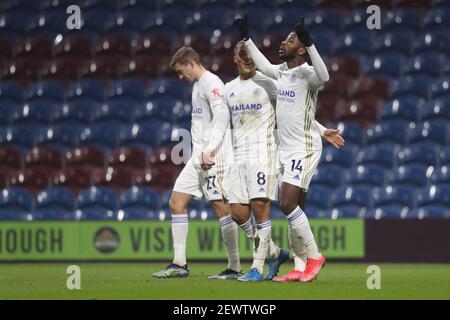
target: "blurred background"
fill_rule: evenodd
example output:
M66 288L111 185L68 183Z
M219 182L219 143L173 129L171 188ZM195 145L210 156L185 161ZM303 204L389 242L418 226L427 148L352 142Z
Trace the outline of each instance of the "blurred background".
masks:
M0 0L0 189L0 221L99 220L103 221L148 220L170 220L168 202L174 182L182 168L171 163L172 134L181 128L190 129L190 85L180 81L167 65L171 56L181 45L190 45L200 53L203 63L225 82L236 77L237 71L232 59L232 49L239 36L232 23L236 14L247 13L254 42L273 63L281 63L277 54L280 44L301 16L305 16L319 52L326 61L331 78L319 95L316 117L323 125L339 128L347 142L344 149L338 150L324 143L323 155L308 192L307 213L310 218L363 218L368 221L393 220L450 220L450 0L381 0L377 1L293 0L43 0ZM202 220L215 219L210 205L202 200L195 200L190 205L190 218ZM368 30L366 9L371 3L381 7L381 30ZM81 10L81 30L66 29L67 6L77 4ZM273 218L285 218L275 202L271 213Z

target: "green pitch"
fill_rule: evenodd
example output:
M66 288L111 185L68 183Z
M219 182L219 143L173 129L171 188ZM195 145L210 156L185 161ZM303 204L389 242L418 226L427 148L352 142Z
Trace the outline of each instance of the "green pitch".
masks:
M67 264L58 263L56 264L0 264L0 299L168 299L224 299L228 300L239 299L265 299L270 300L283 299L450 299L450 265L440 264L380 264L381 272L381 290L371 290L367 289L367 270L368 264L326 264L317 281L308 284L263 282L255 283L244 283L228 280L208 280L207 276L222 270L225 265L216 263L190 263L191 274L188 278L172 279L157 279L152 277L151 273L159 270L165 266L159 263L81 263L81 290L68 290L66 286L67 279L70 275L66 274ZM282 268L282 273L289 271L290 265Z

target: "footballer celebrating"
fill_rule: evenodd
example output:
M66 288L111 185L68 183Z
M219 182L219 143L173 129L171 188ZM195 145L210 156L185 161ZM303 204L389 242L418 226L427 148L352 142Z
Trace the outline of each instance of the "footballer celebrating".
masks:
M174 260L163 270L152 275L161 278L184 277L189 276L189 271L186 261L186 246L188 231L188 223L187 206L193 197L200 198L205 197L211 204L220 224L223 239L226 246L228 258L228 269L212 277L222 279L236 279L242 275L240 261L238 243L238 227L231 217L229 205L224 192L233 158L232 151L231 136L229 131L230 117L228 108L223 98L224 83L215 75L204 68L200 60L198 53L190 47L182 47L174 54L169 65L178 73L180 80L194 82L192 93L192 120L191 133L193 149L193 153L180 174L175 183L169 205L172 215L172 233L174 252Z
M239 18L234 21L241 31L241 37L244 41L258 69L264 74L278 81L277 104L276 114L279 139L279 156L282 180L279 198L280 207L287 217L289 226L290 242L298 261L303 255L306 259L303 271L294 270L286 276L273 279L277 281L293 281L308 282L314 280L325 263L325 258L319 251L306 215L303 209L309 184L320 159L322 151L322 144L319 127L314 123L318 90L328 81L329 76L326 66L315 47L302 17L299 23L295 25L294 29L281 44L279 51L280 58L285 62L280 65L272 65L258 49L248 35L248 24L246 18Z

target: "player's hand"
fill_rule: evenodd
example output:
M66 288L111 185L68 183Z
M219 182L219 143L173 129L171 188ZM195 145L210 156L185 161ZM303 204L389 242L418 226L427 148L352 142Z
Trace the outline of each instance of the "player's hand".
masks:
M200 165L202 169L206 171L210 169L215 164L214 160L215 154L213 150L207 150L203 152L202 152L200 156Z
M239 17L235 19L233 24L237 26L239 28L240 32L240 38L245 41L249 39L249 35L247 17L245 16L241 17Z
M304 22L304 17L302 16L299 23L297 23L294 27L294 31L296 32L297 36L300 41L304 46L309 47L313 45L313 41L312 40L311 35Z
M345 145L345 141L341 135L339 134L339 130L337 129L326 129L324 132L324 137L327 141L338 149L339 149Z

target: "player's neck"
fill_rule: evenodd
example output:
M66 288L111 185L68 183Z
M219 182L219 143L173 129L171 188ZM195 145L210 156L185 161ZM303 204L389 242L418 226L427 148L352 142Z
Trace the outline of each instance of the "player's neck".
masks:
M240 74L240 79L243 80L247 80L255 76L256 72L251 72L253 73Z
M305 63L307 61L301 56L297 56L297 57L287 60L286 62L289 69L297 67Z
M197 65L199 66L196 66L194 71L195 75L195 77L196 81L200 80L200 79L207 70L201 65Z

